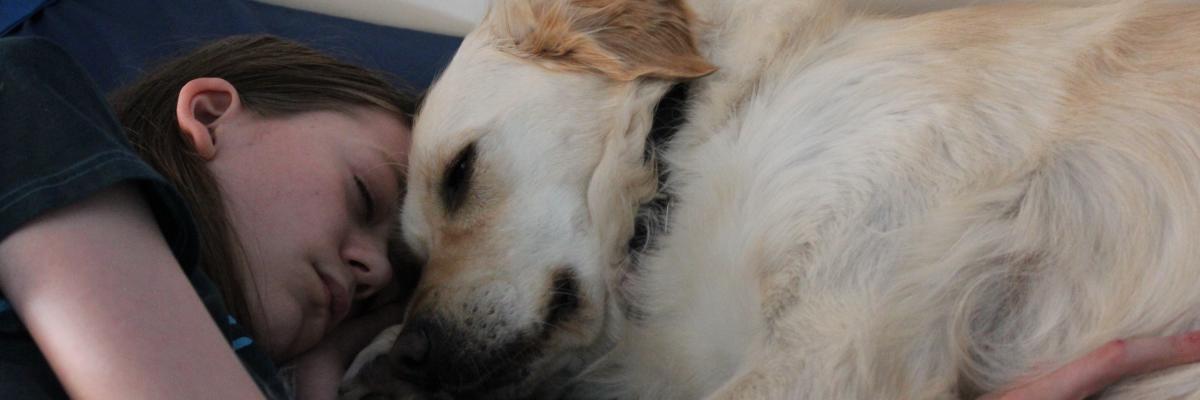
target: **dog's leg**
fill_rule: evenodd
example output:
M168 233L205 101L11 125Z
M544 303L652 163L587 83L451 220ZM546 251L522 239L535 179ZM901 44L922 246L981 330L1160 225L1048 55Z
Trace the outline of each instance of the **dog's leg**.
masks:
M749 357L742 370L706 399L713 400L768 400L791 399L898 399L907 398L936 400L958 398L953 388L953 382L945 379L915 383L906 386L925 386L918 389L920 397L913 397L911 388L881 385L873 379L873 369L866 350L871 346L852 338L846 338L839 343L835 340L814 340L807 343L826 345L818 347L799 345L800 349L770 341L759 343L754 354Z
M910 246L908 257L881 304L886 305L872 329L879 337L870 341L879 368L875 374L879 387L901 387L922 380L915 372L932 361L943 365L939 373L958 381L950 386L966 398L1002 388L1024 377L1046 373L1114 339L1175 334L1196 328L1195 308L1200 301L1195 289L1178 285L1179 280L1192 281L1196 275L1195 248L1190 243L1197 234L1195 225L1174 222L1194 220L1196 195L1183 185L1170 185L1149 177L1169 176L1166 172L1153 171L1161 165L1181 166L1189 156L1166 149L1138 152L1176 157L1180 162L1157 164L1128 155L1127 145L1118 147L1109 136L1094 135L1088 143L1066 143L1024 175L1009 179L974 197L944 203L925 218L920 230L902 236L921 239ZM1180 398L1199 389L1200 367L1189 366L1124 381L1102 395L1114 398ZM1124 186L1105 186L1104 182L1130 182Z
M708 397L709 400L774 399L784 399L793 397L788 391L794 384L785 371L795 371L787 365L776 360L767 359L761 361L752 369L742 373L726 384L713 395Z
M1159 145L1154 142L1092 143L1118 140L1097 134L1086 141L1063 144L1050 156L1031 164L1030 171L999 178L980 192L942 201L910 231L890 232L882 239L902 241L906 254L886 281L883 293L857 293L844 287L825 287L802 279L790 284L801 297L787 302L791 308L772 321L770 285L764 287L764 328L734 377L712 395L712 399L869 398L967 398L1004 387L1026 375L1046 373L1113 339L1172 334L1197 328L1195 310L1200 298L1192 283L1197 272L1195 239L1200 229L1178 221L1196 221L1195 188L1153 178L1171 175L1156 168L1189 166L1190 153L1168 148L1131 152L1126 147ZM1114 398L1184 398L1200 389L1200 366L1187 366L1123 382L1103 393ZM1140 158L1128 154L1160 154L1176 163ZM800 264L818 267L827 260L819 255ZM873 299L870 303L855 306L854 299ZM1127 182L1122 187L1107 182ZM863 242L863 248L879 244Z

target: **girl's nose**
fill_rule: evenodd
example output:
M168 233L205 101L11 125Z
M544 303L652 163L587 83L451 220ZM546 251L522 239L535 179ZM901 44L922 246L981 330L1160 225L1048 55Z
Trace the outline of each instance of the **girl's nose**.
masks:
M374 235L361 234L349 241L344 250L344 258L346 263L351 269L355 284L354 293L354 300L356 301L368 298L377 293L389 284L393 277L393 270L388 257L386 239L373 238Z

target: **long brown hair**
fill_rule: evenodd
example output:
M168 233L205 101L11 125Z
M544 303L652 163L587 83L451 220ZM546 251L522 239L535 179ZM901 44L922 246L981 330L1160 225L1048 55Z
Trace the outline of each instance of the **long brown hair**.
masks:
M252 321L243 288L247 278L237 272L245 261L240 240L232 228L218 183L201 158L183 137L176 118L175 105L180 90L190 80L203 77L223 78L235 87L245 108L264 117L280 117L315 111L346 111L364 107L390 113L410 126L415 99L411 92L398 90L380 74L340 61L297 43L267 35L230 37L211 43L161 65L146 74L138 81L114 93L109 99L130 141L142 158L178 188L196 220L200 237L200 267L217 285L230 312L238 319L251 322L256 334L262 335L263 321Z

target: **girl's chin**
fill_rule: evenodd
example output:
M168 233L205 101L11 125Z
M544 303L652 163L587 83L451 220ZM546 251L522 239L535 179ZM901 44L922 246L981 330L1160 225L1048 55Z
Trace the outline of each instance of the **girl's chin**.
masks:
M325 335L325 324L311 323L306 323L290 338L286 337L282 338L278 343L268 345L268 352L273 360L279 363L282 363L290 361L316 346Z

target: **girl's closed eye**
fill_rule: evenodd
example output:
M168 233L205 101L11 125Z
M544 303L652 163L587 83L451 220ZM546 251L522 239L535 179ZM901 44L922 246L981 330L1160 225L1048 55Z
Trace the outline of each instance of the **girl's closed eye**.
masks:
M368 189L366 184L358 176L354 176L354 180L360 196L362 199L363 221L370 221L374 220L376 206L371 191Z

